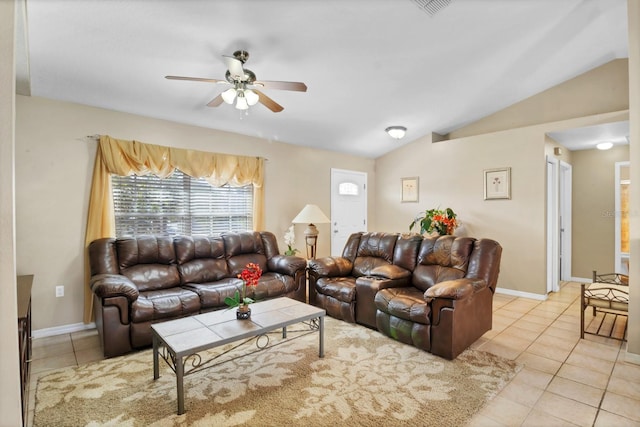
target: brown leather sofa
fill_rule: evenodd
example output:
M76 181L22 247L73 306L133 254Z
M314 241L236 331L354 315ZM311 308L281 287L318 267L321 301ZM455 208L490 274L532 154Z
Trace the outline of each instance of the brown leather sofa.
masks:
M498 276L502 249L498 243L489 239L476 239L468 237L442 236L435 237L407 236L390 233L355 233L348 239L341 257L330 257L309 261L309 302L325 309L330 316L374 328L395 339L448 359L453 359L492 327L492 300Z
M148 346L152 343L151 324L172 319L226 307L224 300L242 289L242 281L236 277L250 262L257 263L263 271L258 286L247 290L247 296L259 300L285 296L305 302L306 298L306 261L300 257L280 255L275 236L269 232L243 232L239 233L223 233L217 236L143 236L135 238L104 238L92 242L89 247L91 275L90 286L94 294L95 321L100 337L105 357L112 357Z

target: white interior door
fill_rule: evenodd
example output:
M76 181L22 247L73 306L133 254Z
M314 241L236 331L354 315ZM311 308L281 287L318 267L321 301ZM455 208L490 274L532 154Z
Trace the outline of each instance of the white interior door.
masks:
M572 238L572 207L571 203L572 197L572 166L564 161L560 161L559 170L560 175L559 180L559 217L560 239L560 280L568 281L572 280L572 272L571 268L572 260L572 248L571 244Z
M363 172L344 170L331 168L331 256L337 256L341 255L345 244L348 238L352 233L367 230L367 174Z
M559 290L560 270L560 264L559 260L560 254L559 246L560 242L559 209L559 163L557 159L547 157L547 165L547 241L547 292L555 292Z

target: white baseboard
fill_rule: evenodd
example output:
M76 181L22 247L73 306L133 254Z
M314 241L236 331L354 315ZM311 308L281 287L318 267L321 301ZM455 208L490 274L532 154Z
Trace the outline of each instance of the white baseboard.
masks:
M591 283L592 282L592 278L587 278L571 277L569 280L573 282L587 283Z
M32 339L40 338L52 336L72 333L86 330L95 329L96 327L94 322L88 324L82 323L71 324L48 328L45 328L32 331Z
M543 301L547 299L547 295L543 293L543 295L514 290L509 289L505 288L496 288L494 292L507 295Z
M640 354L638 354L626 352L624 358L625 362L627 362L640 365Z

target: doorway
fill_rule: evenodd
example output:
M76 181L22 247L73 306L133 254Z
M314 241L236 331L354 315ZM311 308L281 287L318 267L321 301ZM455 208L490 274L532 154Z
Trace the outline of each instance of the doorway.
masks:
M367 174L362 172L338 169L331 168L331 256L337 256L341 255L345 244L348 238L352 233L367 230Z
M630 180L629 161L615 163L615 265L615 272L628 275L629 273L629 255L630 250L629 229L629 190Z
M560 280L571 280L572 275L571 269L571 192L572 168L570 164L548 156L547 161L547 292L558 292Z

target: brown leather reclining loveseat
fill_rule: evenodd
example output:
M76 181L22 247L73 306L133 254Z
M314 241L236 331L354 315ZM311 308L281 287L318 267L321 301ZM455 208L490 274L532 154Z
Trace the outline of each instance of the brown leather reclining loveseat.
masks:
M242 281L236 277L250 262L260 264L263 274L256 289L249 287L247 296L257 300L285 296L305 302L306 298L306 261L299 257L280 255L275 236L269 232L244 232L240 233L223 233L217 236L180 236L176 237L148 236L115 239L111 238L98 239L90 244L89 250L91 273L90 286L94 294L95 321L100 336L105 357L117 356L150 345L152 341L151 324L197 313L226 307L223 299L242 289Z
M341 257L330 257L309 261L309 302L325 309L330 316L374 328L393 338L448 359L453 359L492 327L492 300L498 278L502 247L491 239L476 239L468 237L442 236L435 237L407 236L390 233L361 233L352 234L346 244Z

